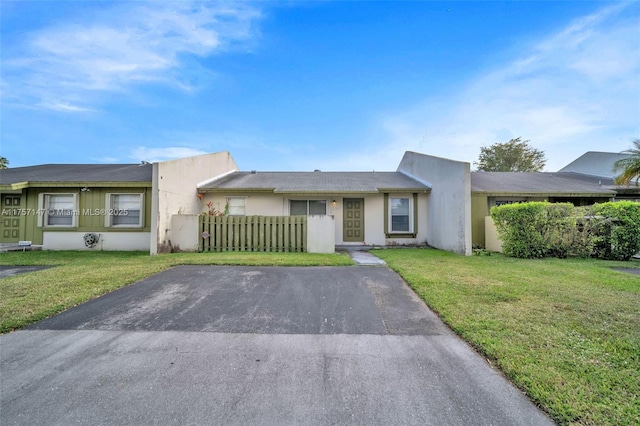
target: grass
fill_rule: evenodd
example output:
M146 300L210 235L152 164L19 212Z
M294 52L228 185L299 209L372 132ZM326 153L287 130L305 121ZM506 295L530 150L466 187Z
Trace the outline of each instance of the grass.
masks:
M0 334L26 326L101 295L177 265L197 264L202 265L310 266L327 266L354 265L347 254L267 253L182 253L151 256L144 252L74 252L34 251L4 253L0 255L0 265L20 266L47 265L56 267L35 272L0 279Z
M566 260L555 259L527 260L508 258L501 255L464 257L441 251L420 249L374 251L393 269L397 271L444 321L502 371L560 425L640 425L640 276L613 271L612 267L640 267L640 262L609 262L584 259Z

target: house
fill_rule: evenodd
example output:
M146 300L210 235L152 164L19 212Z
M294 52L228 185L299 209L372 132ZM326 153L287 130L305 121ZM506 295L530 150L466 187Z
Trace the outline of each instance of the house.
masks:
M90 247L105 250L150 250L152 164L97 165L93 164L46 164L0 170L0 201L1 205L0 228L0 243L4 245L16 244L20 241L30 241L34 245L41 245L43 249L86 249Z
M459 209L460 202L470 205L469 178L469 164L408 152L395 172L321 172L239 171L228 153L209 154L227 156L214 167L204 167L205 156L177 160L158 164L158 187L160 206L158 244L158 252L172 250L179 238L175 231L181 225L169 226L174 215L193 215L212 209L232 215L248 216L257 215L277 216L308 215L329 216L333 218L331 237L331 252L335 245L374 245L383 246L425 244L464 254L471 253L470 220L469 209ZM182 197L179 203L175 197L177 192ZM171 191L162 185L173 184ZM184 246L184 239L179 245Z
M617 175L614 171L614 165L616 161L627 158L631 155L622 153L604 152L588 151L558 171L561 172L572 172L596 176L608 178L613 178Z
M614 183L613 179L571 172L471 172L472 225L473 233L472 240L474 245L490 248L495 246L487 243L487 227L492 227L493 223L489 218L491 207L518 202L537 201L562 202L570 202L578 206L590 205L595 203L611 201L617 198L618 188Z

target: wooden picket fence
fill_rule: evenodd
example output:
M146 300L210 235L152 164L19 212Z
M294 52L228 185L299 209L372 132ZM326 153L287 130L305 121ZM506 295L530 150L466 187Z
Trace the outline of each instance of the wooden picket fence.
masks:
M200 245L200 251L253 251L282 252L306 252L307 222L307 216L216 216L202 215L199 220L201 240Z

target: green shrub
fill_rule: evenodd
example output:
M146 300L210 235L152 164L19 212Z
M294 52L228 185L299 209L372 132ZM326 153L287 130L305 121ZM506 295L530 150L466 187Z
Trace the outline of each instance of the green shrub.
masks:
M530 202L498 206L491 209L491 216L497 227L499 235L503 243L503 250L506 255L522 258L559 257L587 257L592 256L605 259L620 260L628 260L636 253L640 251L640 203L628 202L610 202L587 207L576 208L569 203Z
M591 214L597 218L597 229L593 229L594 249L594 253L596 257L614 260L629 260L632 256L640 251L640 203L629 201L596 204L590 208Z
M544 257L549 250L550 244L546 241L540 229L547 228L546 206L550 203L540 202L531 202L527 203L509 204L491 208L491 216L496 224L499 235L503 243L503 252L510 256L521 258L539 258Z

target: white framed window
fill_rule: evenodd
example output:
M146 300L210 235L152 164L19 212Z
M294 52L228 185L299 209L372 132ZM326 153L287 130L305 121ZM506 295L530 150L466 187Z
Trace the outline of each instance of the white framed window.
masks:
M228 197L227 199L228 211L228 215L237 216L245 216L246 212L245 206L246 204L246 197Z
M414 221L413 216L413 201L412 197L389 197L389 229L391 233L413 233L413 225Z
M78 210L77 207L77 194L71 193L61 193L57 194L39 194L39 209L41 213L38 220L38 226L55 228L53 227L77 227Z
M293 216L294 215L326 215L327 209L327 200L289 200L289 214Z
M121 194L109 193L107 196L105 214L105 226L117 228L140 228L144 226L144 194Z

